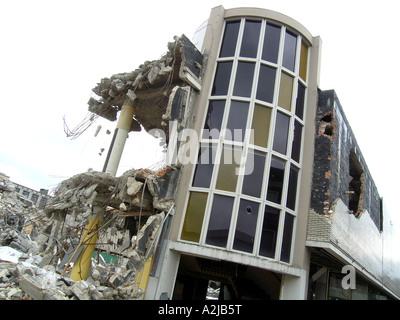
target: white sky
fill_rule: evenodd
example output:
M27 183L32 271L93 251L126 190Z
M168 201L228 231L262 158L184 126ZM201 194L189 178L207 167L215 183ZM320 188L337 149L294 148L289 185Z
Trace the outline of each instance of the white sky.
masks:
M399 216L396 204L400 176L397 165L399 155L397 138L399 130L394 119L400 107L398 97L400 68L398 35L400 23L398 17L398 1L341 0L331 1L311 0L247 1L183 1L71 0L15 0L0 2L0 93L0 171L10 176L12 181L37 189L51 189L64 179L92 168L101 172L112 135L105 134L106 129L114 132L115 122L99 120L75 141L66 137L63 127L63 115L71 129L79 124L87 114L87 104L93 87L104 77L109 77L115 73L132 71L145 61L157 59L167 51L167 43L183 33L191 39L195 31L209 16L211 8L222 5L227 9L241 6L271 9L289 16L301 23L315 36L319 35L323 39L320 89L335 89L380 193L388 203L392 216ZM117 175L129 169L151 166L161 159L161 154L150 150L146 158L142 150L151 144L155 150L158 143L130 133ZM96 138L93 134L100 123L103 127ZM100 148L105 148L103 154L99 156Z

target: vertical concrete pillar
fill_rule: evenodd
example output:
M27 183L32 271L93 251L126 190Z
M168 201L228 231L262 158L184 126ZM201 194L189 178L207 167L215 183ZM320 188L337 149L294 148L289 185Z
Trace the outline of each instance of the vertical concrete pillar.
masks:
M307 300L307 274L308 276L307 270L302 270L299 277L295 276L285 275L282 278L280 297L280 300Z
M103 172L109 173L113 176L115 176L117 171L124 147L126 139L128 138L128 134L130 129L135 111L134 107L128 104L122 107L118 120L107 156L103 169Z

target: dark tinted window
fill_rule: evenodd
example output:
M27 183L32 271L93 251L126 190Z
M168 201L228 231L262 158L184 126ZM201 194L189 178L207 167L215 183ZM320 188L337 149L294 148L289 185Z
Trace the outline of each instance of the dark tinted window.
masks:
M282 65L288 69L292 71L294 71L295 61L296 51L297 37L294 35L288 32L287 31L285 35L284 48Z
M226 24L223 41L221 48L220 57L234 56L237 40L238 33L240 25L240 21L233 21L231 22L227 22Z
M258 83L256 98L263 101L273 103L274 87L275 83L276 69L268 66L262 65L261 64L260 69Z
M246 127L247 118L248 114L249 104L250 103L237 101L232 101L231 103L229 115L225 137L228 140L240 141L242 142L244 138Z
M277 203L281 203L283 185L284 175L285 162L282 160L276 158L272 158L271 163L268 186L267 195L267 200Z
M243 182L242 193L245 194L256 197L260 197L262 185L263 177L265 162L265 154L260 152L249 150L247 158L244 178Z
M239 209L236 228L233 247L236 251L237 250L248 252L252 252L253 248L255 232L257 220L259 204L258 203L242 199L241 198Z
M296 104L296 110L295 114L301 119L303 119L304 114L304 110L305 92L305 88L299 81L298 86L298 90Z
M219 133L221 129L221 125L224 112L225 108L225 100L210 100L206 117L203 134L203 138L208 139L219 139Z
M298 173L298 169L291 167L289 175L288 191L287 196L287 201L286 206L291 209L295 211L296 199L297 189Z
M240 56L245 57L250 57L254 58L257 56L257 52L260 32L261 22L257 21L252 21L246 20L241 47Z
M302 125L296 121L295 120L294 133L294 134L292 146L292 156L291 154L292 159L298 162L299 162L300 158L301 145L302 131Z
M197 187L201 187L208 188L210 185L211 178L215 161L216 147L208 146L201 147L199 152L198 159L193 180L193 186Z
M288 131L290 119L290 117L280 112L277 112L276 124L275 129L273 146L273 150L278 152L282 154L286 154L288 137Z
M226 246L229 230L230 225L230 221L233 207L234 198L225 196L218 195L214 195L213 203L210 218L206 240L207 245L208 244L224 247Z
M277 59L279 50L280 35L281 29L280 27L268 24L266 26L264 41L262 56L262 59L265 60L275 63L277 63Z
M217 68L216 72L213 86L212 91L212 95L226 95L228 90L230 79L232 66L232 62L219 62Z
M294 217L290 214L286 213L285 215L284 230L283 234L282 243L281 255L280 260L285 262L289 262L290 258L291 247L293 228L294 221Z
M254 63L244 62L239 62L237 68L236 78L235 83L233 94L233 95L246 97L250 97L252 87L253 77L255 65Z
M280 212L278 209L270 207L271 206L266 206L265 208L263 224L261 236L260 249L259 253L260 255L272 258L275 256L276 241L277 237L279 221L279 216Z

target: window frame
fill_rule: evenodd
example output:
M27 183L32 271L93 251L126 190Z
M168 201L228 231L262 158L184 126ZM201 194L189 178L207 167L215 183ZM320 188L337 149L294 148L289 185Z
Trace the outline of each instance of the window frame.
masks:
M308 46L308 41L297 31L280 23L265 18L249 17L239 17L225 20L217 53L218 54L213 71L214 77L220 62L232 62L230 78L226 95L212 95L212 85L208 94L207 109L211 100L225 100L225 109L222 119L219 139L213 139L203 138L202 129L199 135L199 152L202 145L211 144L217 148L215 158L220 159L224 144L242 147L241 165L245 165L249 150L265 154L265 165L263 173L262 186L259 198L246 195L241 193L244 177L239 174L236 187L234 192L216 189L216 185L220 164L214 164L209 189L191 186L196 168L195 164L192 169L189 189L187 193L178 240L185 242L181 237L183 222L186 216L189 196L191 192L207 192L208 196L198 245L245 254L254 255L260 258L273 260L288 264L292 264L293 246L296 227L303 152L307 99L310 55L308 47L307 58L306 79L302 79L300 75L301 51L303 43ZM243 142L225 140L222 133L227 124L232 101L241 101L250 103L246 124L246 128L251 129L254 111L256 104L271 110L267 147L259 146L251 143L250 134L246 131ZM213 202L214 195L234 197L231 219L226 248L206 244L206 240ZM258 203L257 221L255 230L253 250L249 253L233 249L234 238L238 216L238 210L242 199ZM269 258L259 254L264 214L266 205L279 210L279 224L274 258ZM270 169L272 158L277 158L285 162L284 175L282 187L282 198L280 204L266 200ZM246 20L255 21L261 21L257 54L255 58L239 56L241 50L242 40ZM233 93L239 62L250 62L256 64L252 80L250 97L234 96ZM259 76L261 65L275 68L275 82L272 102L267 102L256 98ZM280 27L280 39L277 63L271 62L262 59L266 24ZM289 115L289 124L286 154L283 155L273 150L273 140L275 129L277 112ZM234 56L219 57L221 50L227 22L240 20L240 23ZM286 32L297 35L294 68L293 72L282 65L285 36ZM290 111L278 105L280 82L283 72L293 78L291 106ZM280 260L282 248L285 218L287 214L294 216L289 263ZM292 167L297 169L297 179L295 203L294 209L286 208L289 184L289 175ZM295 125L296 121L302 128L301 133L299 163L291 158ZM304 88L303 117L296 116L296 107L299 82ZM208 109L204 114L202 121L203 128L208 113Z

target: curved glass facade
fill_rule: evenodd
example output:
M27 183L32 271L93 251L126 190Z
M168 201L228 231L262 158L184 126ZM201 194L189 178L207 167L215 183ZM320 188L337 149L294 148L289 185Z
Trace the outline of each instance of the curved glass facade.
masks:
M194 167L192 180L188 194L185 216L180 234L180 240L230 251L243 253L290 263L294 228L296 224L298 183L301 172L302 145L307 86L308 46L302 35L275 21L259 18L239 18L226 21L221 42L212 85L204 118L197 163Z

